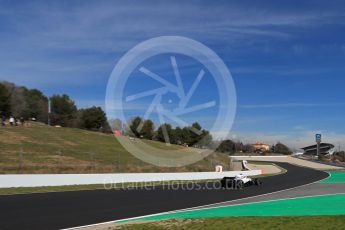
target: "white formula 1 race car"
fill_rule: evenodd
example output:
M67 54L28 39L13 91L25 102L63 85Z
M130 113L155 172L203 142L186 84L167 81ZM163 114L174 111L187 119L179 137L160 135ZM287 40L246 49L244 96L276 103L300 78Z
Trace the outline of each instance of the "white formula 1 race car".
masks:
M242 189L246 186L256 185L257 186L261 186L262 184L262 183L258 178L252 179L254 178L250 178L242 174L239 174L234 177L224 177L221 181L221 185L223 188L230 189Z

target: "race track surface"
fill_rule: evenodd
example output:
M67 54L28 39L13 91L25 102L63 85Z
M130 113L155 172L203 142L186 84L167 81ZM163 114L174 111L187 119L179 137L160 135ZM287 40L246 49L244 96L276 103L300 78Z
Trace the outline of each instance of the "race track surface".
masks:
M12 195L0 196L0 229L42 229L46 230L67 228L104 222L133 217L158 213L228 201L274 192L307 184L321 180L328 177L327 173L307 168L303 168L285 163L275 163L288 171L287 173L262 179L264 185L261 187L248 187L243 190L224 190L219 188L207 189L213 186L212 182L207 184L203 183L194 184L194 189L190 190L186 189L168 189L167 187L157 186L148 190L143 189L135 190L100 190L67 192L34 194Z

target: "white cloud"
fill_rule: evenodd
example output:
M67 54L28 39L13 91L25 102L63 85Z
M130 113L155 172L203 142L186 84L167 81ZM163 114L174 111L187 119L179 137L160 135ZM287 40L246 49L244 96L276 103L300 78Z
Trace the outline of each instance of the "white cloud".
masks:
M241 47L245 44L247 51L253 48L257 42L262 41L267 42L267 38L278 39L288 39L295 35L282 27L301 27L312 26L332 22L332 18L344 16L344 12L326 8L321 11L315 10L288 12L281 10L268 10L263 7L241 5L237 3L225 6L221 5L193 2L178 3L168 2L160 3L148 1L142 2L126 2L111 1L107 2L87 2L83 4L66 6L58 3L46 3L42 2L28 3L12 8L1 7L0 16L5 18L11 33L1 32L0 41L0 78L6 80L27 83L28 79L38 85L69 84L92 82L92 77L86 77L87 73L94 73L99 70L107 73L111 71L116 60L125 52L138 43L149 38L162 35L177 35L188 36L209 44L217 44L224 42L231 47ZM342 22L336 19L337 24Z

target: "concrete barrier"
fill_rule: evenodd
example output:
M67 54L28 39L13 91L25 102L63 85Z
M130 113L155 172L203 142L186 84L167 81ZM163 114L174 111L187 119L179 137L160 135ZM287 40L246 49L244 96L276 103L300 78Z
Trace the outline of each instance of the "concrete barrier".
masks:
M138 182L164 181L181 180L193 180L216 179L222 178L226 176L231 177L241 173L247 176L253 176L262 174L261 170L253 170L249 171L236 171L214 172L201 172L179 173L129 173L107 174L38 174L10 175L0 175L0 188L21 187L30 187L53 186L76 185L99 184L117 183Z
M230 156L230 158L240 159L244 158L242 159L253 158L263 159L270 158L287 158L290 156L273 156L275 155L269 156L271 155L265 156L259 156L253 155L255 156L251 156L247 155L249 156Z
M341 167L328 165L321 162L315 162L309 161L302 159L289 156L231 156L232 159L240 161L246 160L249 161L257 161L278 162L284 162L297 165L300 166L307 167L320 170L338 170L345 169Z

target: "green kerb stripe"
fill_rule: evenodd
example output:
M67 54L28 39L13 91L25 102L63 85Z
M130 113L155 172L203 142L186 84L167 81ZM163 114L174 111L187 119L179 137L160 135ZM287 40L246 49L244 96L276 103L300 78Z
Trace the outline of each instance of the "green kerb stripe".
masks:
M329 171L328 174L329 172L331 176L330 177L326 179L321 181L323 183L345 183L345 171Z
M345 194L337 194L335 195L330 195L310 197L264 202L239 205L221 207L217 208L210 208L198 210L186 211L165 214L142 218L142 220L156 220L176 218L197 218L220 217L225 217L234 216L238 217L249 216L308 216L331 215L345 215Z

